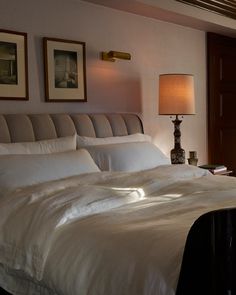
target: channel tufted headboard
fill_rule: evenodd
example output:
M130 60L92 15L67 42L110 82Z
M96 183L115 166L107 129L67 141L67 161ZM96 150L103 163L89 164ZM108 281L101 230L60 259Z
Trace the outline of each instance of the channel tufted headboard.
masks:
M143 133L143 127L140 118L134 114L59 114L12 114L0 115L0 143L21 142L27 142L54 138L72 135L77 132L80 136L98 137L104 137L119 136L137 133Z

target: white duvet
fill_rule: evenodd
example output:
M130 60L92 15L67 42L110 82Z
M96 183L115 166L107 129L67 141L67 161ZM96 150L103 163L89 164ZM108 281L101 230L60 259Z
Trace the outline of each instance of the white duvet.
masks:
M214 176L201 169L186 165L166 165L150 170L134 173L95 173L42 184L0 194L0 285L15 295L25 294L34 295L134 295L173 295L176 289L186 237L193 222L203 213L219 208L236 206L236 179L232 177Z

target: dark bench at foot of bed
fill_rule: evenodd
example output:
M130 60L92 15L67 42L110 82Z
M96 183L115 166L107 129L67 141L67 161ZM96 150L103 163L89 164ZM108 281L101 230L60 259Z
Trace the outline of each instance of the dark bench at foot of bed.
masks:
M209 212L198 218L191 228L188 235L184 252L180 275L176 295L236 295L236 211L235 207L230 209L225 209Z
M11 295L13 294L9 293L3 289L1 287L0 290L0 295Z

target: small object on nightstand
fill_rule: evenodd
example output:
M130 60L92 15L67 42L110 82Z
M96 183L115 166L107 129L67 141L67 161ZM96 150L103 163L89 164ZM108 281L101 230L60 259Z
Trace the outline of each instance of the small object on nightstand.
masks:
M217 175L229 175L234 172L232 170L228 170L226 166L222 165L214 164L211 164L207 165L202 165L198 167L209 170L212 174Z
M198 159L197 156L197 152L195 151L190 151L189 154L188 162L190 166L191 165L197 166Z

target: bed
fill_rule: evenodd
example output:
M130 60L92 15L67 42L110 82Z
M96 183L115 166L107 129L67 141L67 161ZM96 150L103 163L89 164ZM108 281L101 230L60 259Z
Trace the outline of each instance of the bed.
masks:
M177 283L184 275L189 266L185 258L189 251L185 246L195 239L195 235L186 243L190 228L200 218L206 214L220 210L233 210L236 204L236 182L234 177L215 176L202 169L187 165L171 165L162 153L144 138L140 143L136 136L134 142L108 142L114 138L131 138L143 132L142 121L134 114L58 114L20 115L0 115L0 148L5 154L0 157L0 287L14 295L27 294L52 295L175 295L188 294L181 291L186 287ZM74 151L58 151L57 141L53 141L49 152L48 141L69 137L73 137L75 133L90 143ZM20 153L11 155L12 143L19 143ZM37 149L33 143L47 140L46 148L42 143ZM60 141L60 147L66 148L67 143ZM37 150L36 155L30 155L32 150ZM97 137L101 142L94 146ZM21 154L24 149L26 155ZM43 154L37 156L38 151ZM108 154L108 160L104 157Z

